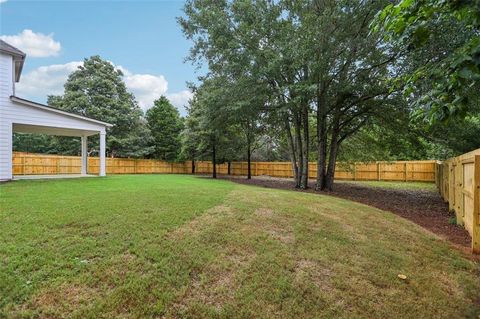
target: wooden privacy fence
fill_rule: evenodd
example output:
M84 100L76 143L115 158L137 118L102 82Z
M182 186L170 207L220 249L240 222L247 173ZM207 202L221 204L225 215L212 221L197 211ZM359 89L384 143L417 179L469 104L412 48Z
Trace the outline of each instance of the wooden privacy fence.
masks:
M67 156L59 155L13 152L13 175L45 175L68 174L81 174L81 157L77 156ZM157 160L143 159L106 158L106 170L107 174L137 174L160 173L177 173L182 174L191 172L191 163L170 163ZM99 174L100 161L98 157L88 157L87 174Z
M343 164L338 164L335 174L335 178L341 180L373 180L396 181L412 181L435 182L435 161L397 161L395 162L382 162L360 163L351 164L347 166ZM81 166L81 158L77 156L66 156L13 152L13 175L75 174L80 174ZM107 158L106 163L107 174L138 174L167 173L190 174L192 170L192 165L190 161L179 163L170 163L162 161L149 159L139 159ZM276 177L293 177L291 162L251 162L252 175L256 176L265 175ZM247 162L231 162L230 167L231 175L243 176L247 175ZM211 174L213 169L212 163L208 161L197 161L195 165L195 174ZM89 157L87 170L89 174L99 174L99 159L95 157ZM316 163L309 163L309 178L315 179L317 172ZM217 173L222 174L228 174L228 163L217 164Z
M456 220L459 225L463 225L472 237L472 250L476 253L480 253L480 149L438 163L436 175L436 184L444 200L449 203L449 209L455 212L456 216Z

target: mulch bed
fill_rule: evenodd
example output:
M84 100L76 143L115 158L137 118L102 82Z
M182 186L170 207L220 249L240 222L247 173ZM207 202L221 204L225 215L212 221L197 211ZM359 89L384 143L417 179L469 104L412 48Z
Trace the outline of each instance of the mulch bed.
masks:
M451 218L455 216L448 211L448 205L442 199L439 194L433 191L413 189L412 190L398 189L390 189L378 187L373 187L356 183L335 182L334 191L330 192L316 192L314 189L314 183L310 182L310 188L306 190L294 189L294 182L290 179L286 179L266 177L253 177L250 181L243 177L221 176L220 178L227 179L237 183L271 188L293 190L319 194L325 194L347 199L369 205L384 210L392 212L421 226L446 239L456 245L469 249L471 246L471 239L468 233L464 228L451 223Z

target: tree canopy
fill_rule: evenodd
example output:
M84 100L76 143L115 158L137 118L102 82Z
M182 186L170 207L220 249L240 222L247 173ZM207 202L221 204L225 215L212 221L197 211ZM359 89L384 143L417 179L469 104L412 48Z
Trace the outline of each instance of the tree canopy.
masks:
M165 96L161 96L160 98L154 101L154 105L146 111L146 118L152 138L152 145L153 149L151 156L155 158L167 161L174 161L178 159L181 149L180 134L183 128L183 123L178 111Z
M185 35L193 43L188 60L195 64L208 66L208 74L199 78L204 96L213 95L217 98L204 111L196 113L198 118L203 118L211 132L225 127L226 123L241 125L247 119L254 119L245 132L255 132L253 128L268 127L270 133L274 132L277 149L287 148L297 187L307 188L309 161L317 161L317 190L332 190L336 160L406 159L447 156L469 147L480 146L465 133L465 144L455 137L452 127L474 130L478 127L479 61L478 37L479 1L421 1L403 0L393 4L389 1L314 1L306 0L254 1L236 0L228 1L188 0L184 8L185 15L178 19ZM266 136L259 132L254 135L260 140Z
M147 145L149 134L146 129L141 110L132 94L128 92L122 78L122 72L114 67L110 62L102 59L98 56L92 56L84 61L78 69L70 74L66 83L63 96L49 96L48 104L64 110L100 120L113 124L111 128L107 129L107 152L110 156L139 157L149 153ZM91 141L92 147L97 147L97 141Z
M370 32L369 25L385 3L379 2L363 2L325 1L321 3L308 1L251 2L247 1L215 2L198 0L187 2L185 6L186 17L179 20L187 37L193 41L190 59L197 63L204 61L208 64L210 72L207 78L224 78L240 93L234 104L244 106L243 114L250 112L255 114L265 113L265 118L281 126L290 148L290 157L296 178L297 187L307 188L308 164L312 144L316 148L318 169L317 189L331 189L337 153L341 143L367 123L371 113L384 111L389 106L388 97L391 93L386 84L389 66L397 55L394 48L388 44L379 45L380 36ZM249 93L241 84L246 77L266 98L253 102ZM310 120L316 118L316 131L314 135L310 130ZM311 143L313 135L315 143Z
M98 56L93 56L84 60L83 64L70 74L64 86L64 94L60 96L49 96L47 104L66 111L89 117L113 124L113 127L107 129L107 139L106 148L108 156L117 157L144 157L151 153L151 141L150 134L142 113L132 93L128 92L122 78L123 74L111 63ZM14 146L19 150L41 151L51 153L78 154L80 150L79 140L65 137L35 136L29 135L17 135ZM94 154L99 150L99 139L90 138L88 143L89 153ZM41 140L43 147L33 149L28 144L31 139Z
M401 46L410 55L416 58L420 63L407 72L401 81L405 84L404 91L408 100L416 104L419 113L427 115L430 123L437 121L445 121L452 117L463 117L472 112L479 113L478 97L480 77L480 1L476 0L465 1L445 0L425 0L419 1L403 0L395 4L390 4L378 13L378 22L374 30L382 29L386 39Z

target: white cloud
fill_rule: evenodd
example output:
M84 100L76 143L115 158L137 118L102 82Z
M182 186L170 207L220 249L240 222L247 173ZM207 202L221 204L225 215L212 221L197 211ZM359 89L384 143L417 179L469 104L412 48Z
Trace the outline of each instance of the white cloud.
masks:
M49 95L58 95L63 94L63 86L67 79L69 74L77 69L83 62L76 61L63 64L52 65L46 66L42 66L27 73L22 75L19 83L16 84L16 95L34 98L45 98Z
M25 29L20 33L16 35L6 35L0 36L0 38L8 43L13 46L23 51L30 57L43 57L54 56L58 55L61 49L61 44L53 39L53 33L46 35L40 33L36 33L29 29Z
M4 3L8 1L6 0L0 0L0 3Z
M189 90L185 90L174 93L168 93L168 82L163 75L141 74L134 74L127 69L121 66L116 66L116 68L122 71L124 75L124 80L128 89L134 94L140 106L144 111L153 106L153 102L161 96L163 95L167 97L175 107L179 110L182 115L186 115L186 111L185 106L187 105L188 101L193 95Z
M153 104L154 100L158 98L162 95L165 95L168 89L168 83L163 75L139 74L133 74L124 68L119 67L124 74L124 80L127 87L135 96L138 102L140 107L144 110L150 108Z
M41 102L46 100L47 95L59 95L63 94L63 86L67 79L69 74L77 69L83 62L77 61L64 64L42 66L22 75L20 82L16 84L16 95ZM141 108L145 111L153 105L154 100L158 99L161 95L165 95L180 112L184 116L186 113L185 106L193 94L188 90L172 93L168 92L168 82L163 75L141 74L136 74L121 66L116 66L116 68L122 71L127 89L133 93Z
M187 105L189 100L193 97L193 93L188 90L184 90L177 93L167 94L167 97L171 102L179 111L181 115L186 115L187 113L186 108L185 108Z

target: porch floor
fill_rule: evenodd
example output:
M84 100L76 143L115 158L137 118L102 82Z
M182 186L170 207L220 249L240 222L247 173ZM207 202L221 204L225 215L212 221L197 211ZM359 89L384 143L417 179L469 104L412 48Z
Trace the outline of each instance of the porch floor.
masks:
M99 175L94 175L86 174L88 175L76 174L55 174L53 175L15 175L13 176L13 180L26 180L47 179L56 179L71 178L92 177L96 177Z

